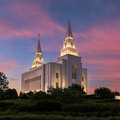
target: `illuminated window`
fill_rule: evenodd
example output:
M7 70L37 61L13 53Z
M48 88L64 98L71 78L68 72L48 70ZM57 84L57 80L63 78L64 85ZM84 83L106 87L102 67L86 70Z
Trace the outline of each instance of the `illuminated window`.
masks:
M56 88L58 88L58 83L56 81Z
M72 79L76 79L76 73L72 73Z
M58 78L58 73L56 73L56 78Z

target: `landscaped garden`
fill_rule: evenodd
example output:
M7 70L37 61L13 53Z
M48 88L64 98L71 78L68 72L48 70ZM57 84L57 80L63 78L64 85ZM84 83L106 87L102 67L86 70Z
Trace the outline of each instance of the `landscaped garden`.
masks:
M42 119L46 120L51 119L62 120L66 119L71 120L75 120L79 119L80 120L90 120L94 119L98 120L105 119L110 120L114 119L115 120L120 119L120 101L113 98L113 93L110 93L111 98L110 98L107 93L107 97L102 94L102 96L96 95L86 95L80 85L73 85L68 88L63 88L65 89L50 87L48 90L49 95L45 92L40 91L38 92L30 92L26 94L24 93L20 93L19 98L10 99L4 100L6 98L3 98L0 102L0 114L1 118L0 119L4 120L9 118L10 119L22 120L26 119L33 120L42 120ZM104 89L106 88L101 88Z
M27 93L23 93L21 92L18 97L18 95L15 89L9 89L11 88L4 89L6 90L0 88L0 120L119 120L120 118L120 100L115 100L114 97L115 95L119 95L119 92L115 91L111 91L110 89L105 87L96 88L93 95L86 95L83 88L79 85L75 84L72 85L67 88L54 88L53 86L49 87L47 92L38 91L40 92L33 91L35 92L31 91Z

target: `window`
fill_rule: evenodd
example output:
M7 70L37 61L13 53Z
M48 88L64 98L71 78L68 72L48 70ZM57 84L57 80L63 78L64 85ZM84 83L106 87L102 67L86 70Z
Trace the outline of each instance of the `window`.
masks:
M76 79L76 73L72 73L72 79Z
M82 81L84 81L84 77L82 77Z
M56 78L58 78L58 73L56 73Z
M41 56L40 59L41 61Z
M66 44L65 42L65 46L66 48Z
M58 88L58 83L56 81L56 88Z
M73 43L71 41L71 47L73 47Z

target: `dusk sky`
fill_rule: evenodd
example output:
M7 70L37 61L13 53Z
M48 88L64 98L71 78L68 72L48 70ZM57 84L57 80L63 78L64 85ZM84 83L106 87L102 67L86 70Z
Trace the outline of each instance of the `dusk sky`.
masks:
M66 33L68 24L68 20L70 20L71 27L76 46L78 50L79 56L81 56L82 66L87 69L88 75L88 94L92 94L95 88L103 86L108 87L112 90L116 90L117 89L120 93L120 0L0 0L0 71L5 73L8 78L9 82L9 87L17 89L18 92L20 92L21 86L21 74L31 68L35 53L37 47L38 33L40 33L40 39L44 61L47 63L50 62L55 62L60 55L60 50L62 49L65 38Z

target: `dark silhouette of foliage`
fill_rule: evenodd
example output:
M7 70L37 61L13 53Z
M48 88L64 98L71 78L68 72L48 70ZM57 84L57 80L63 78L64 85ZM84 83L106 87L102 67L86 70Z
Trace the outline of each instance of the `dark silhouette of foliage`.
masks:
M78 84L73 84L67 88L70 89L75 90L75 89L79 91L83 94L87 94L84 92L84 87L80 87L82 86Z
M0 89L0 100L2 100L4 96L4 90Z
M49 98L49 94L45 94L47 93L42 91L37 92L35 91L33 95L30 96L30 99L37 100L47 100Z
M4 98L7 99L17 99L18 97L17 91L14 89L7 89L4 93Z
M7 78L3 72L0 72L0 89L5 90L9 87L8 86L9 82L8 82Z
M95 95L99 95L100 97L100 98L104 99L109 98L114 98L114 96L112 92L109 88L105 87L102 87L95 89L94 92Z
M22 99L28 99L29 98L27 94L25 93L20 92L19 98L20 97Z
M115 95L120 95L120 93L116 90L116 91L111 92Z
M27 93L27 95L29 98L33 96L34 92L31 91Z
M82 95L86 93L83 91L85 89L80 86L81 85L74 84L73 85L68 87L69 88L62 88L64 89L60 88L54 88L53 86L49 87L47 92L50 94L50 99L62 102L63 103L71 104L76 103L80 103L84 101L84 95Z

